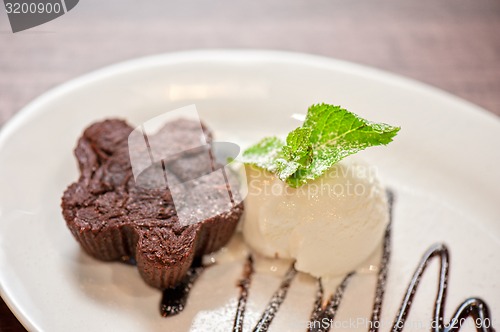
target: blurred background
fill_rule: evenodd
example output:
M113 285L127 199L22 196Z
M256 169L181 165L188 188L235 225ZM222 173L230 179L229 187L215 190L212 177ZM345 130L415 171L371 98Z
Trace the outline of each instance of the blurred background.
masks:
M52 87L76 76L113 63L146 55L192 49L221 48L259 48L285 50L317 54L346 60L376 67L416 79L448 91L500 115L500 0L284 0L262 1L200 0L150 0L146 2L135 0L82 0L72 11L55 20L29 30L12 34L4 9L0 11L0 125L35 97Z
M73 10L55 20L29 30L12 34L5 10L0 7L0 126L34 98L49 89L72 78L107 65L133 58L161 53L195 49L220 48L251 48L283 50L316 54L350 61L397 73L435 86L481 106L496 115L500 115L500 0L275 0L271 1L197 0L105 0L82 0ZM20 331L24 330L0 299L0 331Z

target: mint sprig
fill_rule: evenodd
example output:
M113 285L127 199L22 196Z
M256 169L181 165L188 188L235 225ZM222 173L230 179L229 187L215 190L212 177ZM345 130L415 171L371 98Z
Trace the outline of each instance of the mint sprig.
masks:
M338 106L326 104L318 104L310 106L303 125L288 134L285 142L276 137L268 137L244 151L241 158L242 162L262 168L277 175L283 181L295 188L319 177L343 158L372 146L389 144L400 128L381 123L372 123Z

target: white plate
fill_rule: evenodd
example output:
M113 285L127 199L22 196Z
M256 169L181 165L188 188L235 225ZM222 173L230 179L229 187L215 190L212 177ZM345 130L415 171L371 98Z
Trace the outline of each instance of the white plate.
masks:
M446 319L467 296L481 296L488 302L494 319L500 318L500 265L500 207L499 203L500 121L482 109L428 86L372 69L344 62L308 55L261 51L201 51L155 56L112 66L69 82L37 98L4 127L0 135L0 271L1 295L23 324L30 330L57 331L159 331L212 330L214 323L221 331L231 327L237 290L234 284L241 270L240 261L207 270L193 290L186 313L164 320L158 313L159 292L144 285L134 268L117 263L102 263L84 255L66 227L59 208L61 194L67 185L78 177L72 150L83 128L94 121L115 115L137 124L163 112L194 103L217 137L245 145L267 134L282 134L299 125L290 115L305 112L309 105L319 102L339 104L367 118L402 126L402 131L388 148L374 148L359 154L379 168L381 178L397 191L392 259L382 321L391 324L418 259L431 243L444 240L451 248L452 258L446 312ZM313 288L295 285L272 326L273 331L303 331L311 308ZM373 275L366 275L353 280L336 319L342 321L369 314L373 294ZM433 263L423 280L409 320L430 323L437 279L437 263ZM245 328L249 329L279 281L273 274L254 279ZM353 330L367 330L360 325Z

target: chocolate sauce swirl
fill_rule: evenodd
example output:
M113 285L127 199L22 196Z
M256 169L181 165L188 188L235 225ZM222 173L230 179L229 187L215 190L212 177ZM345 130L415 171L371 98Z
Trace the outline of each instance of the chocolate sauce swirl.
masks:
M195 282L202 273L208 266L202 266L201 259L197 259L193 264L184 278L179 285L173 288L169 288L164 290L163 291L162 299L160 305L160 312L163 317L167 317L175 315L179 313L184 310L191 289Z
M277 291L273 294L260 319L253 330L255 332L263 332L267 331L271 323L279 309L286 297L287 293L292 281L296 275L297 271L292 264L292 265L287 272L284 277Z
M290 285L297 273L292 263L292 265L285 274L279 287L272 296L261 317L253 330L255 332L263 332L267 331L278 310L285 299ZM249 255L244 266L242 279L239 281L238 285L240 288L240 294L239 298L233 326L233 332L241 332L243 329L243 325L244 313L248 296L249 288L254 271L253 264L253 259L251 255Z
M435 244L428 249L423 256L412 278L392 327L392 332L402 332L420 281L430 261L435 258L439 258L440 262L439 283L434 309L434 314L431 332L455 332L460 330L466 320L472 316L477 332L496 332L491 325L491 316L487 305L481 298L470 298L464 301L456 310L449 323L444 323L444 313L450 262L448 248L443 244ZM394 200L393 192L388 192L388 199L390 211L390 221L384 236L381 262L378 274L372 313L369 326L369 332L379 332L383 301L386 288L388 271L391 254L391 239L392 211ZM161 306L162 316L172 316L183 310L190 290L194 282L205 268L202 264L192 266L184 280L179 286L164 291ZM340 305L345 291L354 272L351 272L346 276L328 301L324 302L324 292L321 280L318 280L318 288L310 321L322 321L325 317L328 321L332 322ZM289 288L297 272L292 265L283 278L279 287L272 296L260 319L254 328L253 332L266 332L286 297ZM240 293L233 326L233 332L241 332L243 328L244 316L252 278L254 272L252 255L248 255L244 266L242 278L237 284L240 289ZM317 327L313 325L307 331L322 332L330 331L332 324L326 326Z
M240 289L240 295L238 300L237 309L234 321L233 328L233 332L241 332L243 329L244 314L245 312L252 276L254 272L253 263L253 259L251 255L248 255L247 259L244 266L242 279L237 284Z
M389 208L389 223L386 229L384 236L381 261L377 278L377 282L371 318L369 324L369 332L377 332L379 328L383 302L387 279L390 258L391 256L391 245L390 247L392 228L393 215L394 193L391 191L387 191L387 195Z
M404 297L399 312L394 321L392 329L393 332L399 332L403 330L406 318L408 315L420 281L430 261L435 257L439 257L440 261L440 267L438 291L436 298L434 309L434 317L431 325L434 332L452 332L460 330L466 318L471 317L474 319L476 330L482 332L492 332L496 331L491 327L491 319L488 306L484 301L478 298L470 298L463 302L459 307L448 324L444 324L444 312L450 263L449 258L449 249L443 244L435 244L428 249L423 256L411 280ZM376 289L371 321L369 327L369 332L377 332L379 328L383 299L386 287L388 270L391 253L390 245L391 237L392 214L394 199L394 194L389 190L388 197L391 219L385 233L383 248L383 255L381 260Z
M443 244L436 244L427 250L422 259L413 276L402 303L401 307L393 325L392 331L397 332L402 331L415 294L420 281L430 261L437 256L440 260L439 285L434 310L434 318L431 325L434 332L445 332L458 331L467 318L471 317L474 319L476 330L483 332L490 332L495 330L490 326L491 320L488 307L484 301L478 298L470 298L463 302L459 307L448 324L444 324L444 311L446 296L449 271L449 252L447 247Z
M324 293L322 285L321 279L318 280L318 290L316 296L314 307L313 311L311 315L310 321L314 321L321 322L325 320L329 321L333 321L341 302L343 297L344 292L347 286L350 279L354 274L353 271L346 276L338 287L337 287L335 292L325 304L323 300L324 298ZM325 332L324 328L320 325L320 326L311 325L307 332Z

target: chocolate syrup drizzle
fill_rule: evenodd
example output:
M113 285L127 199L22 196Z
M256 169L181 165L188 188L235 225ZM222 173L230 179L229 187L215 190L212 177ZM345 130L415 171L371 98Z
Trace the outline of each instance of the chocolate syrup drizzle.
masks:
M423 256L413 276L404 298L398 314L394 321L392 331L397 332L402 331L420 280L430 261L435 257L439 257L441 262L439 278L439 287L435 305L433 327L433 332L454 332L459 330L466 318L470 316L476 321L488 324L475 324L477 331L486 332L492 332L496 331L489 325L491 319L487 304L479 298L469 298L461 304L448 324L444 324L444 312L449 266L449 253L447 247L441 243L431 247ZM379 272L377 278L377 283L371 319L369 326L369 332L377 332L379 328L383 300L386 287L388 270L391 252L390 246L391 238L392 212L394 197L393 192L388 192L388 199L390 210L390 222L385 233L382 252L383 251ZM325 318L332 322L341 303L344 292L354 272L350 272L343 280L334 293L326 303L323 302L324 293L321 280L318 280L318 289L310 321L321 321ZM329 331L332 325L318 327L311 323L309 330L317 332ZM253 331L266 332L272 319L263 324L257 324ZM284 285L287 291L290 285L291 279L287 280L287 275L275 295L279 293ZM272 306L274 299L273 295L262 317L269 315L268 311ZM276 312L279 306L272 309L271 318ZM280 304L285 298L281 297Z
M439 286L434 309L434 318L432 324L434 332L442 331L447 332L459 330L463 322L470 316L474 319L477 331L495 331L490 326L491 320L488 307L484 301L478 298L470 298L463 302L456 311L449 324L443 322L449 267L449 252L447 247L442 244L436 244L427 250L413 276L405 296L398 314L394 322L392 330L395 332L402 331L407 316L411 307L412 301L417 289L419 282L429 263L435 257L439 257L440 261ZM485 318L490 321L486 324Z
M253 263L253 259L251 255L248 255L247 259L244 266L243 273L243 277L237 284L240 289L240 294L237 306L237 309L234 321L233 328L233 332L241 332L243 329L244 314L246 309L246 305L248 297L249 289L251 282L252 276L254 272Z
M337 312L337 310L340 304L345 290L351 277L355 274L352 272L345 277L334 293L327 302L323 301L324 297L324 293L322 284L321 279L318 279L318 290L317 292L313 311L311 315L310 321L314 322L315 321L322 322L326 318L329 322L333 320ZM311 325L307 332L322 332L324 331L322 326Z
M449 273L449 249L443 244L435 244L428 249L423 256L411 280L404 297L399 311L394 321L392 329L393 332L398 332L403 330L406 318L409 313L413 299L420 281L428 265L433 258L439 257L440 261L439 284L434 309L434 317L432 323L432 331L437 332L446 332L459 331L466 318L472 317L477 331L486 332L492 332L496 331L491 327L491 318L487 304L482 300L478 298L470 298L464 301L456 311L449 323L444 324L444 311ZM373 309L369 332L377 332L380 325L380 319L384 292L386 287L387 275L391 252L390 247L392 216L392 210L394 199L394 194L389 191L388 196L391 220L385 234L381 264L379 272Z
M167 317L175 315L179 313L184 310L190 291L194 283L206 268L210 266L206 266L202 264L201 259L195 261L188 271L186 275L180 284L173 288L168 288L163 290L163 294L162 299L160 305L160 312L163 317Z
M262 315L260 319L253 330L254 332L261 331L267 331L270 325L281 305L285 299L289 288L293 279L296 276L297 272L292 264L282 280L280 286L271 298Z
M491 325L491 317L487 304L479 298L470 298L466 300L458 307L449 323L444 324L444 308L445 304L449 271L449 250L444 244L435 244L428 249L423 256L412 278L392 327L392 332L402 332L421 278L431 260L437 257L440 261L439 284L435 304L431 332L457 332L468 317L473 317L477 332L496 332ZM391 239L392 211L394 196L392 192L388 192L388 199L390 211L390 222L385 232L381 262L378 274L372 313L369 325L369 332L379 332L383 300L386 287L391 251L390 245ZM161 310L163 316L175 315L183 310L191 287L203 270L204 266L194 266L190 270L184 281L176 288L164 291ZM351 278L355 273L351 272L343 280L334 293L327 301L323 301L324 293L321 279L318 280L318 288L310 321L321 321L325 318L332 322ZM283 278L281 284L271 298L258 322L254 328L253 332L266 332L286 297L289 288L297 272L292 265ZM244 315L246 308L252 276L254 272L252 255L249 255L244 266L242 279L237 284L240 289L240 294L233 326L233 332L241 332L243 328ZM312 323L308 331L321 332L329 331L332 325L317 327Z
M375 292L372 314L369 324L369 332L377 332L380 324L381 313L386 284L391 253L391 247L390 245L391 241L392 227L393 215L394 193L389 190L387 194L389 209L389 223L385 231L383 243L381 263L380 262L379 272L377 276L377 284Z

